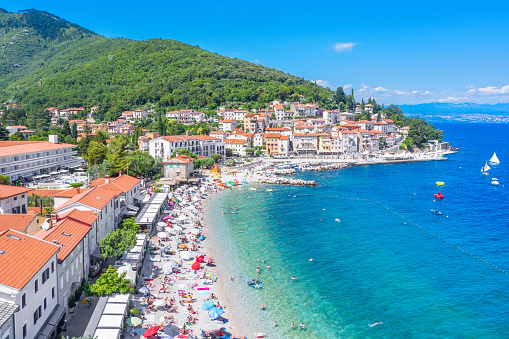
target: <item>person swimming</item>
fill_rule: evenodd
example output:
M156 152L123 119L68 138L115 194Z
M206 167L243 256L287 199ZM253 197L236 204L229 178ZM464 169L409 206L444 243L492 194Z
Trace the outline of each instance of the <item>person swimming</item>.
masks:
M374 323L369 325L369 327L375 327L373 326L384 324L381 322L377 321Z
M298 279L293 276L292 275L290 279L293 280L295 280Z

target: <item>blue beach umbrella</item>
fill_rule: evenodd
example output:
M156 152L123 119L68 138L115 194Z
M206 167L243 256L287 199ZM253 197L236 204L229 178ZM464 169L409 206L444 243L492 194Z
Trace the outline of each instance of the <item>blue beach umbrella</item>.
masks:
M139 293L146 294L150 294L150 289L144 286L145 287L140 288L138 291Z
M208 299L210 300L206 300L201 307L201 309L206 310L210 310L215 307L215 305L212 299Z
M224 312L225 311L221 308L219 307L215 307L211 309L210 309L208 313L209 317L212 319L219 318Z

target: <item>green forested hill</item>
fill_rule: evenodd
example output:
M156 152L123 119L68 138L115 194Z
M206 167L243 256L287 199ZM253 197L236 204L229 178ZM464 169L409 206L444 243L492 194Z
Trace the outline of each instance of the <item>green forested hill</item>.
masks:
M143 41L104 38L92 32L45 12L32 10L21 13L8 13L0 11L0 75L0 100L14 99L26 111L52 106L62 107L100 105L102 115L107 112L110 118L125 110L153 104L162 109L178 109L182 108L211 109L223 104L233 102L243 103L246 108L263 106L275 98L288 99L302 95L325 106L334 107L332 91L308 81L270 68L204 51L198 47L171 40L158 39Z

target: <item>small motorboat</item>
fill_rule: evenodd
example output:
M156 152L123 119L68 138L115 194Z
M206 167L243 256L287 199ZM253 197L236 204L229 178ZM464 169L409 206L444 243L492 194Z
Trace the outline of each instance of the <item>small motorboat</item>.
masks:
M271 189L267 189L266 192L273 192L273 190Z
M492 178L491 183L492 185L497 186L499 185L499 182L497 178Z
M254 336L257 338L263 338L265 335L265 333L254 333Z
M432 208L431 213L438 215L442 215L442 213L440 211L434 210Z
M249 188L250 191L259 191L255 188Z
M436 182L436 185L439 186L443 186L446 184L443 182Z
M443 199L444 197L444 195L439 192L436 194L433 195L438 199Z
M336 218L335 221L340 222L340 219L338 218Z

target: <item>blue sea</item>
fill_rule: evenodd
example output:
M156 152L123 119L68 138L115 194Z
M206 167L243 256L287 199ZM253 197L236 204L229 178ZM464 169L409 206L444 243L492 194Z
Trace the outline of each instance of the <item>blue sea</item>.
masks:
M212 249L223 280L231 276L234 281L225 281L229 300L236 300L230 308L236 318L244 320L249 336L256 332L263 332L270 338L509 338L509 165L509 127L503 124L440 123L435 126L444 130L444 140L461 150L456 154L448 155L446 161L352 167L344 170L298 173L292 177L317 180L318 187L271 186L258 184L245 185L212 197L206 212ZM480 169L495 151L502 164L492 167L490 176L481 175ZM258 276L264 287L259 290L248 287L246 281ZM501 183L498 187L490 185L490 177L497 177ZM446 197L439 202L433 195L439 191ZM222 214L221 210L232 211L238 207L236 214ZM445 187L436 187L436 181L445 181ZM248 191L248 187L258 187L258 192ZM441 211L442 215L431 214L432 209ZM370 327L376 320L383 324ZM298 329L301 322L306 326L304 330ZM256 273L256 266L260 264L260 274ZM264 191L270 187L273 193Z

